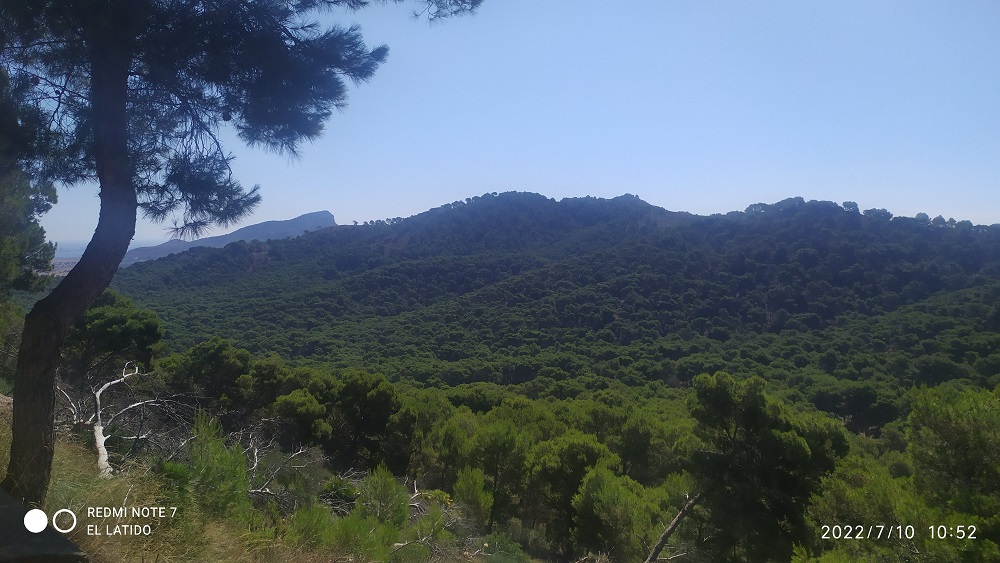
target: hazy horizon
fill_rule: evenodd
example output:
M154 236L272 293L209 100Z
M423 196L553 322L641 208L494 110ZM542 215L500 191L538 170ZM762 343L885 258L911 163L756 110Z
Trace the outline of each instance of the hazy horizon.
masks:
M319 209L330 209L341 223L410 216L442 204L493 191L529 191L555 198L590 195L607 198L630 192L659 207L707 215L797 196L887 209L897 215L940 215L979 224L1000 224L1000 47L1000 4L993 2L942 3L918 1L904 3L776 2L723 4L642 0L613 8L595 0L486 0L477 14L432 26L411 20L408 5L377 5L351 13L324 13L323 24L360 25L369 46L389 44L390 56L369 83L351 86L349 107L332 115L322 139L301 148L301 159L245 148L230 130L219 132L226 149L234 153L233 175L247 187L261 184L262 205L244 224L288 218ZM42 220L53 241L85 240L93 232L99 208L94 185L60 190L60 203ZM137 238L167 241L167 228L140 219Z

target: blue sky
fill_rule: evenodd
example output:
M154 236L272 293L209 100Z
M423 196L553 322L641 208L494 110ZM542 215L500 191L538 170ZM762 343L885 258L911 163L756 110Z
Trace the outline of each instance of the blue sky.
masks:
M244 185L261 184L263 203L245 225L327 208L340 223L409 216L443 204L492 191L535 191L553 198L634 194L665 209L711 215L795 196L885 208L898 215L931 214L990 225L1000 221L1000 2L840 1L743 2L643 0L486 0L477 15L432 25L408 18L414 4L375 6L356 13L324 15L330 23L360 24L370 45L389 44L389 58L370 83L353 88L348 109L333 116L322 139L303 148L299 160L241 147L232 135L224 135L236 156L234 171ZM60 203L42 220L51 239L65 243L89 239L98 217L96 187L80 186L60 191ZM144 243L166 240L163 226L140 221L135 240Z

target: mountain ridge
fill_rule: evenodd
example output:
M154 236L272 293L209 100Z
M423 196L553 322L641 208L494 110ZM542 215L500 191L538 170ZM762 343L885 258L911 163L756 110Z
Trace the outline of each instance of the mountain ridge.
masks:
M557 201L536 194L506 193L449 204L406 219L327 229L294 239L235 244L220 250L203 248L122 271L114 287L163 315L178 349L217 333L253 350L346 363L364 358L362 334L381 340L373 326L414 348L409 353L461 360L463 347L476 347L475 333L494 349L512 348L540 339L551 344L585 336L623 345L691 332L723 341L738 334L820 329L855 311L865 314L889 311L940 292L966 288L1000 272L1000 229L893 217L888 212L793 198L773 204L755 204L746 211L705 217L663 210L630 195L613 199L571 198ZM416 332L405 336L390 320L415 322L422 314L454 318L466 332L453 344L429 343Z
M220 248L232 242L239 241L282 239L301 235L305 231L309 231L336 226L335 217L328 211L324 210L304 214L289 220L272 220L246 226L227 234L203 238L191 241L173 239L155 246L134 248L127 252L121 264L123 268L142 261L152 260L198 247Z

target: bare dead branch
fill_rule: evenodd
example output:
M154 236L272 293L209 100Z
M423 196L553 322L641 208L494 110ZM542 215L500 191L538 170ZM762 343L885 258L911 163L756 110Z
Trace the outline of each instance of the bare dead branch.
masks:
M140 435L126 436L119 436L119 438L129 440L140 440L147 439L156 433L152 432L154 431L150 431Z
M659 560L659 554L666 545L670 537L682 521L701 499L704 493L702 492L688 498L685 504L675 516L663 532L644 563L653 563Z
M188 442L196 439L198 435L193 435L182 441L168 457L163 460L165 461L169 461L174 458L177 454L181 452Z
M276 478L278 474L291 460L300 455L309 451L310 451L310 448L299 448L297 451L291 454L280 464L278 466L265 481L262 485L249 491L250 494L274 494L268 489L268 485ZM301 466L298 468L305 467L306 466Z
M133 409L148 405L158 405L156 406L171 404L184 404L171 398L156 398L136 402L129 405L111 415L108 419L107 424L110 425L113 420L122 414ZM171 397L179 396L178 394Z
M68 407L72 415L72 424L74 425L82 421L82 417L80 415L80 410L76 404L61 386L57 385L56 389L68 403Z

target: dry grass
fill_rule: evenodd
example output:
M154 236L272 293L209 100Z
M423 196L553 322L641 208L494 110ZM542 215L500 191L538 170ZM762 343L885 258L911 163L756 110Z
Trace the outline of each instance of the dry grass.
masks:
M0 422L9 426L12 413L12 407L13 401L11 397L0 394Z
M241 562L332 561L331 555L320 556L300 551L279 541L263 542L254 540L254 535L240 522L204 518L192 503L180 504L174 494L150 475L147 468L137 465L111 479L97 477L92 452L72 444L62 443L57 455L61 460L56 463L53 482L47 503L54 511L65 498L63 505L73 507L100 506L179 506L175 518L162 520L134 518L116 519L79 518L81 524L91 523L104 531L118 523L150 524L154 528L150 536L88 536L85 527L79 526L70 537L97 563L126 561L171 562ZM80 470L84 459L90 464Z
M159 482L147 467L137 463L109 479L97 475L95 454L85 446L62 438L57 444L53 467L53 477L44 508L50 515L67 507L77 515L77 527L67 536L87 553L93 563L142 562L248 562L271 563L299 561L309 563L339 560L335 555L305 550L276 541L261 541L237 522L204 519L194 506L179 506L175 518L163 520L135 518L104 518L87 516L87 507L113 507L172 506L178 503L173 492ZM10 430L10 402L0 395L0 478L5 470L9 456ZM117 524L150 524L153 528L150 536L107 536L107 525L113 530ZM58 522L63 528L69 524L68 516L61 516ZM88 525L100 531L102 535L88 534Z
M207 518L200 512L194 499L182 502L172 487L165 485L143 464L132 464L111 478L102 478L97 473L95 452L78 441L61 439L57 442L50 491L43 507L50 516L60 509L71 509L77 516L77 527L67 536L87 554L93 563L141 562L156 563L191 562L274 563L297 562L306 563L341 562L366 563L363 558L320 548L312 549L266 538L275 535L251 531L249 525L235 517L217 519ZM87 507L115 507L176 506L176 517L162 520L126 517L122 518L88 516ZM0 478L9 458L10 424L10 404L0 399ZM125 536L108 536L107 531L119 524L151 524L151 535ZM446 562L470 561L469 557L456 552L437 556L433 561ZM88 525L99 531L102 535L88 534ZM62 516L58 523L65 528L69 522Z
M11 398L5 395L0 395L0 480L4 477L6 473L7 464L9 459L11 434L10 434L12 410L12 402Z

